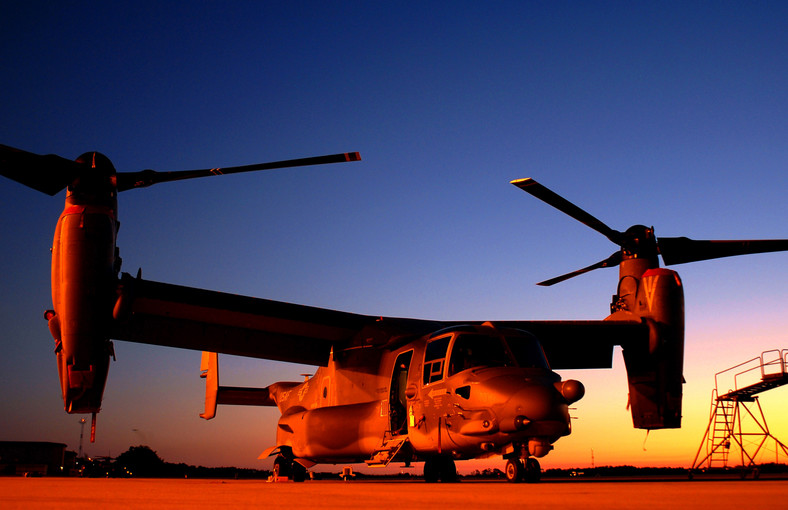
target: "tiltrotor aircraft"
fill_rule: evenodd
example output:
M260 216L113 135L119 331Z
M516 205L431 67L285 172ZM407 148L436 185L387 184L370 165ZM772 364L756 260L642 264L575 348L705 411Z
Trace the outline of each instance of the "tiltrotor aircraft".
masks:
M507 460L505 472L510 482L539 480L539 459L549 452L557 440L571 432L568 406L585 395L581 382L562 379L553 369L611 368L614 345L622 345L629 386L629 399L634 427L644 429L677 428L681 423L684 312L682 283L677 272L659 267L659 254L667 265L752 253L788 250L788 240L736 241L698 241L685 238L656 238L653 228L637 225L618 232L531 179L513 181L514 185L594 229L620 247L612 256L589 267L540 283L547 286L597 268L619 266L619 277L609 316L599 321L536 321L456 322L369 316L160 283L120 273L121 260L117 246L117 192L168 181L248 171L359 160L358 152L240 167L178 172L117 172L107 157L91 151L72 161L53 155L40 155L0 145L0 174L52 196L67 187L66 203L56 227L52 249L52 309L45 313L53 337L65 409L69 413L92 413L94 433L115 339L203 351L202 374L206 379L205 419L214 418L217 404L275 406L281 411L275 443L260 456L275 455L274 472L301 481L313 464L366 462L372 466L423 461L426 481L456 481L455 460L499 454ZM276 382L265 388L224 387L219 384L217 353L315 365L316 373L302 382Z

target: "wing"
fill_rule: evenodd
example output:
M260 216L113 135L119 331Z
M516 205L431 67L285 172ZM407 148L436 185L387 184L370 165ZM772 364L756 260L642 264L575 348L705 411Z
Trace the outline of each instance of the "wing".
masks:
M362 338L363 332L381 322L381 318L199 289L145 280L124 274L119 285L119 298L114 312L115 320L112 337L120 340L297 363L316 365L323 365L327 362L331 348L343 348L355 341L378 342L382 340L374 335Z
M402 340L461 323L363 315L144 280L124 274L119 286L112 337L119 340L312 365L326 365L330 350L364 345L395 346ZM641 343L648 340L648 327L639 321L495 321L496 325L529 331L538 337L553 369L612 368L613 347L634 342Z
M519 329L531 332L540 340L551 367L556 370L567 369L581 369L612 368L613 346L641 345L648 342L649 334L648 326L639 320L599 320L597 321L496 321L494 325Z

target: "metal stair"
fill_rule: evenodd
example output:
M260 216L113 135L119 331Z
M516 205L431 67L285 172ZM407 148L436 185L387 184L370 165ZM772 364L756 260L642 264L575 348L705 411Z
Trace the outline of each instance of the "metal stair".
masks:
M731 445L731 438L733 431L734 415L736 411L734 402L729 400L721 400L717 397L715 388L712 395L711 428L711 434L708 434L707 446L708 462L708 467L727 467L729 453Z
M788 457L788 447L770 433L757 394L788 384L788 349L766 351L757 357L715 374L715 387L712 393L712 403L709 423L690 470L690 477L693 470L698 469L705 464L706 468L720 467L727 470L730 450L735 447L740 453L739 465L744 475L748 469L757 474L756 459L768 440L774 440L775 461L779 464L779 456L781 452ZM732 381L730 388L723 394L718 394L722 378ZM706 456L699 461L704 444L706 448Z
M393 461L405 444L409 442L409 439L407 435L402 436L398 436L384 441L381 447L374 451L372 457L364 462L370 467L387 467L391 461Z

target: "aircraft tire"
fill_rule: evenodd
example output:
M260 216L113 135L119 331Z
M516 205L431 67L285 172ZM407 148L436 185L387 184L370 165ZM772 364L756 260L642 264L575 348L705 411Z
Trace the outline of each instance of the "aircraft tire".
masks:
M430 483L435 483L439 480L438 457L429 457L425 460L424 467L424 476L425 482Z
M306 478L307 474L307 470L300 464L294 461L293 460L291 467L292 476L291 477L294 482L304 482Z
M443 483L453 483L457 482L457 474L456 465L453 459L449 456L435 456L426 458L424 466L424 474L425 482L430 483L435 483L439 481Z
M273 467L273 473L275 478L282 477L291 477L291 470L292 462L287 459L283 456L279 455L275 459Z
M514 483L518 483L522 481L525 471L525 467L523 463L520 459L509 459L506 465L505 470L505 475L508 482Z
M454 461L451 457L442 457L440 465L440 478L442 483L457 483L457 474L456 465Z
M523 480L528 483L535 483L540 481L541 477L541 468L539 463L537 459L533 458L527 458L525 464L525 468L523 474Z

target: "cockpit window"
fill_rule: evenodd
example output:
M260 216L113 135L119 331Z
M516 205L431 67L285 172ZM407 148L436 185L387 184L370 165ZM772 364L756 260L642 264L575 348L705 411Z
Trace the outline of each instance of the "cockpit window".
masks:
M446 355L451 337L451 335L439 338L428 343L425 350L425 354L423 378L423 384L427 384L438 381L442 379Z
M525 368L540 368L549 369L549 365L547 361L540 343L534 336L521 336L511 336L507 337L508 344L519 366Z
M515 366L511 359L500 337L474 334L461 334L456 339L453 347L449 365L449 376L471 368L483 366L490 367Z

